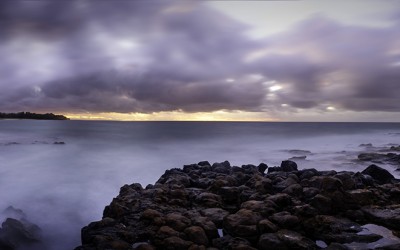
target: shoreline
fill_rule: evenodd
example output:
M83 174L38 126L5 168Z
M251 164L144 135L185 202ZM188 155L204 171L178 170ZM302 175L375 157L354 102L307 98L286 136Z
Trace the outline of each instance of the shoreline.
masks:
M265 164L256 165L231 166L228 161L211 164L206 161L167 170L154 185L149 184L144 188L137 183L121 187L120 194L104 209L103 220L91 223L82 229L82 245L75 250L110 249L275 249L394 249L400 246L400 180L396 179L386 170L372 164L361 172L339 171L318 171L314 169L298 170L295 162L288 160L282 162L281 167L269 167Z

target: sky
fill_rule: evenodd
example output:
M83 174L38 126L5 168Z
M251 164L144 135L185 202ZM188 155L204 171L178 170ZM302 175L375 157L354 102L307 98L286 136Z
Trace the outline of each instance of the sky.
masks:
M28 1L0 0L0 112L28 111L41 113L50 112L66 115L73 119L133 120L203 120L242 121L349 121L400 122L400 0L332 1L141 1L115 0Z

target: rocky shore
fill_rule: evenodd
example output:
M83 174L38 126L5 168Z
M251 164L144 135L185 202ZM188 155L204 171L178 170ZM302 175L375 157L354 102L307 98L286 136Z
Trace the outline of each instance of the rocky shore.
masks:
M91 223L82 229L82 245L75 250L113 249L117 250L144 249L188 249L192 250L209 249L233 249L237 250L260 249L400 249L400 196L400 181L396 179L386 170L372 164L361 172L318 171L314 169L299 169L294 161L286 160L278 167L269 167L262 163L258 165L231 166L228 161L211 164L205 161L166 171L154 185L149 185L144 188L138 183L123 186L119 194L104 211L103 220Z

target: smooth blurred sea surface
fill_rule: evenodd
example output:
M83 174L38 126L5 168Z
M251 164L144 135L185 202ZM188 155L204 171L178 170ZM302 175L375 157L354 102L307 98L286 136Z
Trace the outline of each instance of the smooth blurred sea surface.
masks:
M0 200L0 211L11 205L24 211L30 220L42 227L45 240L50 250L62 250L71 249L80 244L80 229L92 221L101 219L103 209L117 194L122 185L138 182L145 186L156 181L167 169L206 160L211 163L228 160L233 165L265 163L269 166L278 166L282 160L297 156L306 156L306 160L296 160L300 170L304 168L360 171L372 163L357 161L357 155L361 152L370 150L377 151L400 143L400 123L293 123L275 122L271 123L243 122L122 122L100 121L49 121L27 120L0 120L0 189L2 190ZM380 164L399 178L399 173L394 166ZM358 145L371 143L374 147L363 147ZM64 145L53 144L65 141Z

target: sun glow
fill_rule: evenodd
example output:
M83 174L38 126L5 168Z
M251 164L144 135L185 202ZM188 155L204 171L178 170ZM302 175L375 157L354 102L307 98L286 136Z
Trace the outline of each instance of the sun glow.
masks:
M235 111L218 110L213 112L199 112L191 113L180 111L157 112L148 114L146 113L79 113L72 113L66 114L64 115L73 120L94 120L137 121L277 121L277 119L271 117L267 117L264 112L257 112Z

